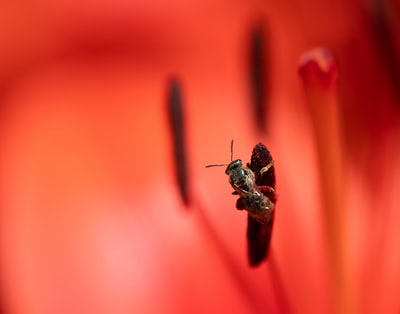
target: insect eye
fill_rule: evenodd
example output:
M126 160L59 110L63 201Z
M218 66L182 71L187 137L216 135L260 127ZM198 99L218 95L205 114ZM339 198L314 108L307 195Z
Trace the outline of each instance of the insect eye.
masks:
M241 168L242 166L242 162L239 158L238 160L235 160L230 163L227 167L225 173L228 174L232 172L234 170L232 169Z

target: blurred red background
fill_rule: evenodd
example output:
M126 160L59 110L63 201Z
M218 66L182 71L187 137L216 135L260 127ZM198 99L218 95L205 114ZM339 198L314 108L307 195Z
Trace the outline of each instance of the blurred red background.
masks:
M3 2L0 12L0 101L1 280L3 313L246 313L261 312L326 313L332 310L329 265L322 235L318 166L309 114L297 72L297 61L303 52L316 46L327 46L337 55L340 69L340 101L343 105L348 196L345 206L350 209L348 243L351 297L357 309L364 313L398 312L397 292L400 288L398 240L400 236L395 224L399 217L395 211L399 164L397 98L381 47L376 39L370 7L360 1L291 1L283 3L228 1L42 1ZM204 169L204 165L229 161L229 141L235 138L234 157L248 161L253 146L261 140L269 147L276 161L279 200L270 261L259 269L249 269L246 261L245 214L235 211L235 199L222 169ZM267 28L269 54L268 73L270 78L268 134L256 133L249 108L248 69L248 50L251 31L257 24ZM175 183L170 131L166 114L167 83L172 74L180 79L183 91L192 205L187 211L182 204ZM398 4L394 1L384 1L391 15L398 16ZM399 21L391 18L392 33L399 30ZM392 37L395 49L399 49L399 41Z

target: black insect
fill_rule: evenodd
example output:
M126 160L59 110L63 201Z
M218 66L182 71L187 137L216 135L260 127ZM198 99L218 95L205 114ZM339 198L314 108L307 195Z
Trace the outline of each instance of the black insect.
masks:
M264 144L258 143L253 150L250 163L245 167L240 159L232 161L233 147L233 140L231 143L231 162L228 164L212 164L205 167L223 166L227 166L225 172L229 177L229 181L234 190L233 194L239 196L235 207L240 210L247 210L248 214L248 222L247 233L249 262L251 266L257 266L267 257L269 249L274 217L274 212L276 200L275 187L275 179L274 162L270 153Z

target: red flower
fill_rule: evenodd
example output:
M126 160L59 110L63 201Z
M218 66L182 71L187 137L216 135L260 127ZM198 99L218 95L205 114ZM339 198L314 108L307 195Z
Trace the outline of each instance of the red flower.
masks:
M314 1L294 1L285 5L259 2L173 2L140 3L128 1L9 2L1 11L0 91L1 99L0 175L2 307L4 313L289 313L389 313L399 311L398 293L400 284L397 268L400 261L397 195L399 184L398 120L400 57L398 4L388 0L367 8L361 3ZM235 209L235 197L223 171L205 170L205 164L229 161L229 141L235 139L234 156L248 163L253 146L260 141L267 145L275 159L278 197L270 253L267 262L255 269L249 267L246 258L246 214ZM166 107L169 81L173 74L180 83L183 111L183 162L177 162ZM330 50L315 50L301 59L301 80L295 71L300 54L322 44ZM177 169L183 172L180 191L177 187Z

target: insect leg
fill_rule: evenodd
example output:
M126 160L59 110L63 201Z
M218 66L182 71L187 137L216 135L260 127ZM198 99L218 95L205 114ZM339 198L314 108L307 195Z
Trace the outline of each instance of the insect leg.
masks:
M261 175L266 172L271 168L269 167L272 167L274 163L274 160L272 160L269 164L264 167L260 169L260 173Z
M236 207L238 210L242 210L246 209L246 207L242 199L243 198L238 198L236 203Z

